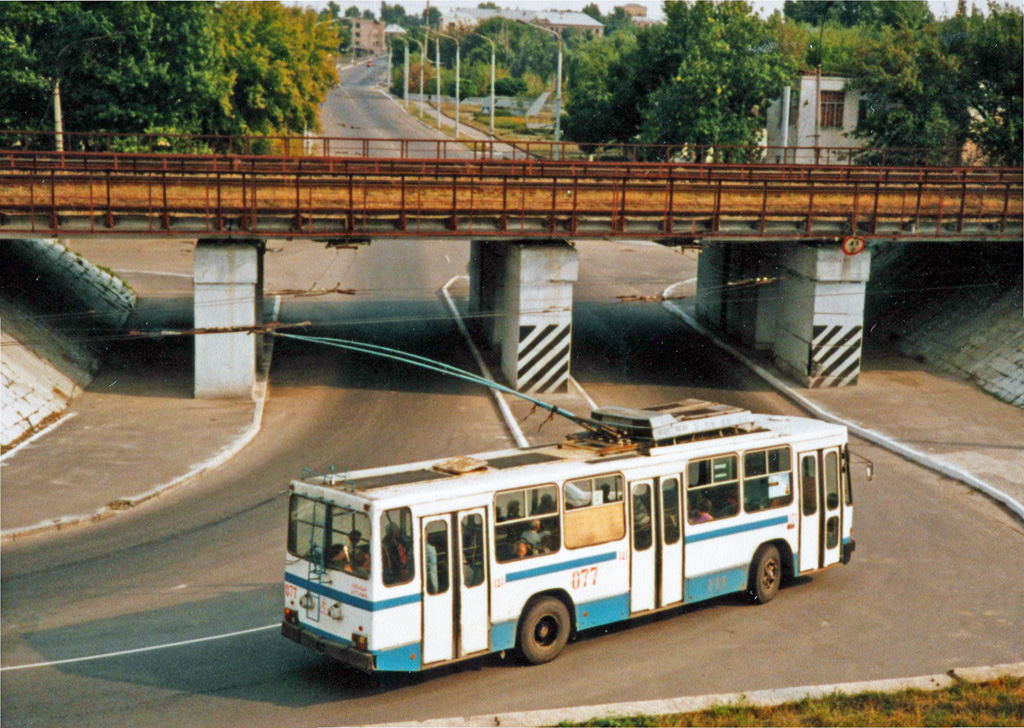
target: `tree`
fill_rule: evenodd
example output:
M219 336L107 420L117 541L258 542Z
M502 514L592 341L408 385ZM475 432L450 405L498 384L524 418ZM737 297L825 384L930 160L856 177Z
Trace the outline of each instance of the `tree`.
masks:
M6 127L52 128L52 90L59 80L65 130L100 130L140 132L152 127L193 132L214 130L227 104L228 83L221 70L221 56L213 34L213 5L206 3L4 3L0 5L0 117Z
M480 9L489 9L498 10L499 6L493 2L487 1L489 2L483 2L479 3L477 7Z
M952 32L965 31L964 53L971 78L974 83L971 104L972 109L971 136L985 153L995 162L1019 167L1024 156L1024 147L1022 143L1024 103L1022 96L1022 69L1024 65L1024 27L1021 8L993 3L989 4L987 17L975 9L969 19L961 12L948 23Z
M938 150L951 150L953 159L942 151L933 157L934 161L955 162L969 135L971 120L969 106L972 90L972 83L960 53L954 48L963 42L957 34L944 34L939 24L933 23L921 30L882 28L878 35L868 40L857 62L852 85L862 91L862 115L854 134L875 147L903 148L920 147ZM909 155L905 161L913 162L917 155Z
M336 23L321 24L313 11L267 3L227 3L217 6L219 44L225 49L225 68L232 81L231 111L225 125L230 133L274 134L287 132L298 133L319 128L318 112L328 90L337 83L335 60L338 39Z
M421 15L423 23L427 26L433 28L439 27L442 15L440 10L435 7L426 7Z
M666 59L673 68L673 76L651 93L644 103L640 136L642 142L662 144L756 145L764 131L767 103L778 96L797 70L796 60L783 54L768 23L782 23L777 17L767 23L760 20L746 2L726 2L721 4L697 3L692 6L682 3L666 4Z
M603 17L598 6L594 3L590 3L583 8L581 12L589 16L598 22L604 22Z
M924 0L880 0L866 3L862 0L786 0L783 7L785 17L795 22L806 23L819 28L823 22L832 23L846 27L864 25L919 29L928 23L934 21L934 17Z
M345 10L344 17L349 18L361 18L362 14L358 7L353 5Z

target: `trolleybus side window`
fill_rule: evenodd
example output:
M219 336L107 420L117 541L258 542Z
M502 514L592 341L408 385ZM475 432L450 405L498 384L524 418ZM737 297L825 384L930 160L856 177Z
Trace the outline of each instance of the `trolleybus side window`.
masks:
M407 583L413 579L415 574L414 560L411 556L413 525L410 508L395 508L384 512L381 517L381 534L382 575L384 586L390 586Z
M319 561L318 551L323 546L327 507L325 503L294 494L290 498L289 524L287 544L288 551L292 556L313 561Z
M649 484L632 485L633 493L632 499L633 511L633 534L634 548L638 551L646 550L651 546L653 527L651 515L651 489Z
M690 524L696 524L737 515L739 511L739 481L736 455L727 455L717 457L691 461L687 467L688 519Z
M329 526L324 547L325 566L329 569L342 571L364 579L368 578L370 569L370 521L366 513L337 505L330 505Z
M484 546L483 523L481 515L477 514L470 514L462 518L460 526L462 542L463 580L465 587L474 587L484 582Z
M802 510L803 515L807 516L812 515L817 512L817 497L816 456L812 454L802 456L801 463Z
M557 501L557 487L552 484L498 493L495 497L495 511L497 524L495 528L495 557L499 564L539 555L558 552L561 542L561 527Z
M679 491L679 478L662 478L661 483L663 522L663 536L665 545L672 545L680 540L680 527L679 504L680 500Z
M790 451L788 447L746 453L744 457L744 478L743 483L744 507L747 512L755 512L771 508L786 506L793 502L793 494Z
M829 510L833 510L838 508L840 502L839 497L839 462L838 453L834 451L825 453L824 472L825 496L826 505Z
M428 594L440 594L446 592L449 587L449 571L448 526L445 521L437 520L428 524L425 530L424 557L424 566L426 577Z
M563 489L565 512L565 543L568 548L580 548L622 539L625 535L624 482L622 475L614 474L565 482Z

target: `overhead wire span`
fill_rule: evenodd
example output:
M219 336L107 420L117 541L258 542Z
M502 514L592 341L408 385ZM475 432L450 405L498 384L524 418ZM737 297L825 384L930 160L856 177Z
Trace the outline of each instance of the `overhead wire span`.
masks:
M553 415L557 414L593 432L617 436L619 434L609 430L607 426L530 396L494 381L442 362L388 347L349 340L270 331L274 336L312 343L321 344L355 352L378 356L455 377L473 383L482 385L525 400L548 411Z

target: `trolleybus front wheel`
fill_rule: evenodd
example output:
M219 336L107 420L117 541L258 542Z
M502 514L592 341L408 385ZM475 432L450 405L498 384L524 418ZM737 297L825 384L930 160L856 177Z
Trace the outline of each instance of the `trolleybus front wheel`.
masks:
M519 626L519 652L526 661L532 664L541 664L553 660L561 651L567 642L571 626L569 613L562 601L553 597L543 597L532 602L524 613Z
M773 545L764 545L757 551L753 560L748 591L753 601L757 603L766 603L776 596L782 580L782 564L778 549Z

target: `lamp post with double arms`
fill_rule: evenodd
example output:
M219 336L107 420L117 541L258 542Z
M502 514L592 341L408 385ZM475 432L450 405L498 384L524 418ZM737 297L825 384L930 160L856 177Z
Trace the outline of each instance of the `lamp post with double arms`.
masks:
M560 33L549 28L531 23L521 20L516 21L544 31L553 35L557 38L558 44L557 67L557 84L555 108L554 133L556 142L555 155L556 159L560 158L560 150L558 143L561 139L560 121L562 101L562 61L563 57L562 44L562 38Z
M437 31L436 35L452 40L456 45L456 56L455 79L456 83L455 90L455 139L458 140L460 128L460 77L461 73L460 64L460 43L455 37L438 32ZM440 81L440 62L439 51L440 41L438 41L438 61L439 83ZM438 108L440 114L440 93L438 96ZM440 128L440 116L438 123Z
M491 64L490 87L490 123L489 127L490 137L493 139L495 135L494 118L495 120L495 74L496 52L496 44L492 39L479 33L471 32L471 34L482 38L490 43L491 47Z

